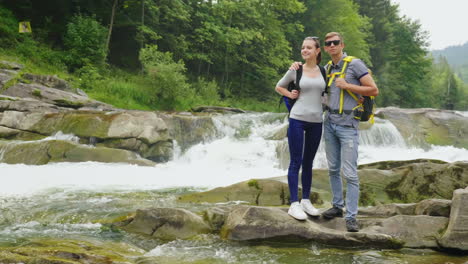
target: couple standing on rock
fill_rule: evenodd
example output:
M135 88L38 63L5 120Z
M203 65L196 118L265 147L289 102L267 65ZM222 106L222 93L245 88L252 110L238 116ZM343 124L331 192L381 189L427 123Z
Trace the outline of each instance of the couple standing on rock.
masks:
M297 100L291 109L289 118L288 139L290 155L290 163L288 171L288 179L291 205L287 213L298 220L307 220L307 214L318 217L321 213L313 206L309 198L312 181L312 164L322 136L322 121L323 126L330 181L333 197L332 203L333 207L323 212L322 217L329 219L343 216L343 209L346 204L346 213L345 217L347 230L351 232L359 232L359 226L356 220L358 210L359 188L359 179L357 174L358 146L359 142L358 135L359 120L355 118L354 110L358 104L351 94L359 98L363 96L378 96L378 89L365 64L359 59L351 60L347 66L344 60L347 56L343 51L345 46L342 35L334 31L325 35L325 51L333 58L325 67L328 79L324 80L320 64L321 58L320 40L316 37L308 37L304 39L301 50L301 54L306 63L302 67L302 76L299 82L300 91L287 89L289 83L296 80L296 72L301 64L296 62L278 83L275 91L286 97ZM300 203L298 197L298 186L299 170L302 165L302 198ZM340 171L342 171L347 184L346 201L344 201ZM328 100L324 117L322 107L322 98L326 89L328 93Z

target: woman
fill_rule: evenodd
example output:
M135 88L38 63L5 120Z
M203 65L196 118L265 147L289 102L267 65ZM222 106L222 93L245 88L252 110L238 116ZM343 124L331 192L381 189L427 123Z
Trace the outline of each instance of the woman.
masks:
M300 91L294 90L290 91L286 88L291 81L296 81L296 72L290 69L279 82L276 87L276 91L282 95L293 99L297 99L290 112L288 134L288 140L290 155L290 163L288 171L288 182L290 193L290 199L291 205L287 213L298 220L303 220L307 219L306 213L313 216L318 216L319 212L312 204L309 199L312 180L312 169L313 161L319 145L322 133L322 108L321 97L326 85L320 69L321 53L319 39L316 37L308 37L304 39L301 50L302 57L305 61L302 76L299 83ZM298 174L302 164L302 199L299 204L298 193Z

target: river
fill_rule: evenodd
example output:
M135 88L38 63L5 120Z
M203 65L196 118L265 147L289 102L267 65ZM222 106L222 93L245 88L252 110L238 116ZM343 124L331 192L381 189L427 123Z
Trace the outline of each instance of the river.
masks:
M194 205L177 202L177 195L227 185L254 178L267 178L286 175L284 152L277 155L277 150L285 141L269 140L272 134L285 127L284 114L259 113L249 114L221 115L213 117L219 133L217 137L209 139L182 152L176 143L174 160L152 167L121 164L108 164L91 162L79 163L60 163L37 166L0 164L2 179L0 186L0 252L16 247L31 247L39 240L51 239L63 241L87 241L94 244L107 243L121 243L139 248L138 257L123 255L129 263L378 263L467 263L468 258L459 256L449 256L429 250L384 250L336 249L313 243L258 243L254 244L225 241L214 235L203 235L191 240L178 240L170 242L153 240L109 229L103 223L145 207L180 207L196 212L213 205L208 204ZM360 131L359 164L388 160L405 160L421 158L439 159L450 162L468 160L468 150L447 146L408 146L393 124L388 121L378 119L372 129ZM314 163L314 168L327 168L322 145ZM58 138L75 141L73 135L59 134L48 139Z

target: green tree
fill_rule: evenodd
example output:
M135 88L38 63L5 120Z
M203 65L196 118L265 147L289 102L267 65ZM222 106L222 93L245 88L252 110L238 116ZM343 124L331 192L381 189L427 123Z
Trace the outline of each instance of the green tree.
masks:
M68 52L68 56L67 58L70 69L74 70L87 65L103 65L106 55L106 42L107 30L97 22L95 18L81 15L75 15L67 25L67 30L64 39L64 45Z
M172 53L159 51L157 45L149 45L140 51L140 60L148 77L152 80L153 88L152 86L151 96L155 105L160 109L173 109L182 110L189 109L195 101L196 96L195 92L187 82L187 79L185 75L186 70L183 61L174 62Z

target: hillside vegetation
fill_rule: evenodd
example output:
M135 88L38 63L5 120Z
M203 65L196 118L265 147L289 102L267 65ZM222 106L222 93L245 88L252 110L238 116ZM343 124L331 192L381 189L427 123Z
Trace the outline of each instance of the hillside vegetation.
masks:
M152 110L188 110L199 105L215 105L237 107L257 111L285 111L278 107L278 96L274 91L275 84L287 70L292 61L300 60L300 46L304 37L312 35L322 37L329 31L340 31L345 39L347 53L363 59L371 69L381 91L377 101L379 106L428 107L468 110L466 86L450 67L446 68L443 63L434 61L428 56L426 35L418 23L400 15L397 7L388 0L286 0L248 0L244 1L226 0L99 0L93 1L81 0L69 1L51 0L35 1L31 0L17 1L0 0L0 59L15 61L27 65L23 71L44 74L55 74L71 82L75 88L83 89L93 98L122 108ZM30 21L33 33L18 33L19 21ZM327 62L328 58L324 52L322 64Z

